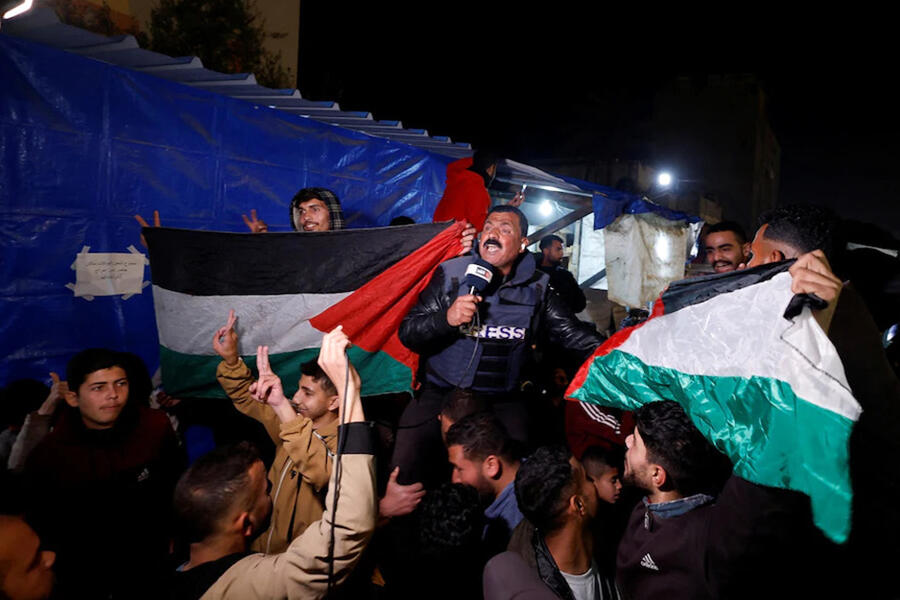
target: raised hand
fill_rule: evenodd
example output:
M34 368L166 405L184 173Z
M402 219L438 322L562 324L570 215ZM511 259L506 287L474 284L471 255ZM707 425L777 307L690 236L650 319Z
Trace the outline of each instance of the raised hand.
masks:
M252 233L264 233L268 232L268 226L263 220L258 219L256 209L252 209L250 218L243 214L242 217L245 223Z
M54 414L61 400L63 400L69 389L66 381L61 381L57 372L51 372L50 375L52 382L51 388L47 397L37 411L39 415L48 416Z
M509 201L509 206L515 207L519 207L524 202L525 196L524 192L520 191Z
M257 346L257 367L259 375L258 380L251 385L249 390L254 399L270 406L282 422L287 422L297 418L297 413L284 394L281 379L271 368L269 358L269 348L265 346Z
M415 509L425 494L424 485L419 482L408 485L402 485L397 482L399 467L395 467L390 475L384 496L379 503L379 513L381 517L389 518L409 514Z
M827 259L821 250L813 250L813 251L800 256L789 269L792 279L791 289L793 293L809 293L814 294L828 303L828 307L813 312L814 316L824 331L828 332L837 302L843 285L840 279L834 275Z
M355 368L349 362L346 351L352 344L342 329L342 325L338 325L335 329L323 336L322 344L319 355L318 363L337 389L340 400L339 407L339 417L343 422L364 421L364 416L360 399L360 389L361 383L359 375ZM343 414L345 402L347 406L347 415ZM350 373L349 382L346 375L348 368Z
M238 337L234 328L236 317L234 310L230 310L226 325L218 329L214 335L213 342L213 348L216 353L225 360L226 364L231 367L235 366L239 363L238 342Z
M153 210L153 227L160 227L161 223L159 214L159 210ZM150 226L142 216L138 214L134 215L134 217L139 223L143 227L148 227ZM147 246L146 240L143 234L141 234L140 239L141 244L146 248Z

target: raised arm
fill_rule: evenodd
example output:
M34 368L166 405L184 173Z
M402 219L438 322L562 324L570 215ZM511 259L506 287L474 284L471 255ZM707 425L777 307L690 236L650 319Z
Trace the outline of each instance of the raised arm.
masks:
M319 363L343 396L346 384L346 408L342 397L340 417L346 423L339 428L339 438L345 438L344 454L341 461L342 472L339 489L336 483L336 463L332 470L324 516L291 543L286 552L272 556L256 554L235 563L207 592L203 598L323 598L328 590L328 557L333 522L335 527L334 548L334 577L336 585L345 580L357 562L374 530L377 511L374 464L375 438L372 427L366 423L359 394L359 377L354 368L349 366L345 351L350 343L339 328L324 336ZM336 492L338 496L336 513L332 511ZM347 378L348 365L350 373L349 382Z
M223 359L217 368L216 377L225 392L239 411L261 422L274 443L279 443L281 421L272 409L256 400L251 390L254 380L251 370L241 359L238 350L238 336L235 330L236 316L234 310L230 310L226 324L218 329L214 335L212 343L214 351Z

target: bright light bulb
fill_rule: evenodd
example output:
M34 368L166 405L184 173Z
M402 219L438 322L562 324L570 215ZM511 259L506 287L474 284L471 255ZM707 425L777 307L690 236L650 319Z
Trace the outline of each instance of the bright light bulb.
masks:
M667 172L661 172L658 176L657 181L660 186L665 187L669 186L672 182L672 175Z
M540 214L545 217L549 217L553 212L553 208L549 200L544 200L539 207Z
M32 8L33 0L24 0L21 4L7 11L3 16L4 19L10 19L23 13L26 12Z

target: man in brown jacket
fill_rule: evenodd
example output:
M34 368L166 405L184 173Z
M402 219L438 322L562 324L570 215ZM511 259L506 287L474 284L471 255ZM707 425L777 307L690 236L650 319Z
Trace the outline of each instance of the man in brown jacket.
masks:
M191 546L190 560L182 567L170 592L172 598L238 598L242 600L290 598L323 598L329 590L329 548L333 548L333 583L338 586L352 571L375 529L376 505L374 464L375 436L372 427L366 423L359 395L360 379L351 366L347 382L348 362L345 350L351 342L339 328L324 336L318 363L331 380L337 382L340 397L339 420L343 447L340 472L333 468L328 486L327 507L322 519L309 525L280 555L266 555L257 553L244 556L249 538L255 534L268 509L266 487L262 480L261 462L251 454L244 460L239 455L248 453L238 447L234 451L222 450L200 459L182 478L179 513L188 529L200 534ZM262 376L255 390L267 384ZM334 492L339 485L340 492L335 505ZM242 462L247 468L229 468Z
M226 325L218 330L213 340L213 348L223 359L217 369L217 379L238 410L262 423L276 446L276 457L267 475L272 491L273 508L270 527L251 545L254 551L272 554L281 552L312 523L320 519L323 513L332 458L336 450L338 395L334 385L319 365L312 361L302 364L298 391L290 401L284 394L280 379L271 369L268 358L268 347L262 346L256 351L259 379L256 383L251 372L238 353L238 337L234 328L236 317L232 310Z

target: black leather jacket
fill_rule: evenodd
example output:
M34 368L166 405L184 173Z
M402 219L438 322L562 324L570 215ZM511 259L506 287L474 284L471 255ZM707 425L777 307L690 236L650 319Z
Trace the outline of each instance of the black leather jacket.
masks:
M479 336L483 350L473 346L475 338L461 333L459 328L451 327L447 321L447 312L456 297L468 291L460 289L466 268L472 261L472 257L459 257L445 262L436 270L432 279L401 324L399 336L404 345L426 358L426 378L441 387L470 387L473 374L464 372L472 356L478 353L475 370L483 352L494 352L489 345L505 346L508 359L507 381L484 391L499 391L500 386L510 390L517 386L519 371L524 363L528 346L536 340L546 341L579 354L585 359L606 339L589 324L579 321L566 304L548 285L548 276L536 268L535 260L529 253L523 253L506 281L485 290L482 306L486 331Z

